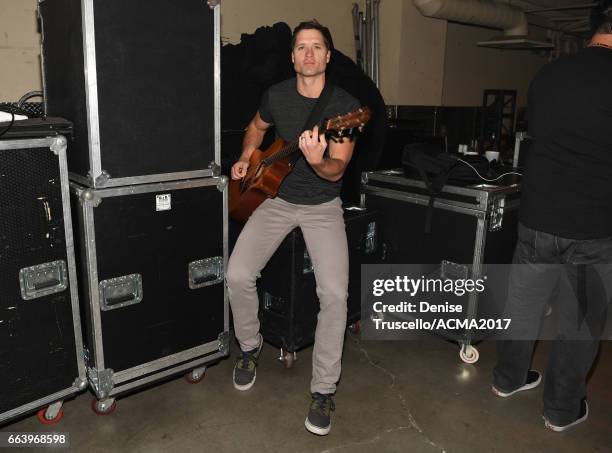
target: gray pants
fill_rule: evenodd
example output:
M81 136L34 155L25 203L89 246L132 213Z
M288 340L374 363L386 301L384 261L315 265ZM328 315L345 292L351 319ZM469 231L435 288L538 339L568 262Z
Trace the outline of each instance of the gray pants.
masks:
M325 394L334 393L341 370L341 360L347 316L348 276L348 250L342 205L340 198L318 205L299 205L290 203L278 198L266 200L252 215L239 236L228 264L227 282L234 323L235 334L243 351L255 349L260 342L258 312L259 303L256 287L256 277L287 235L296 227L300 227L313 265L316 282L316 290L320 303L313 355L313 375L311 383L311 391Z

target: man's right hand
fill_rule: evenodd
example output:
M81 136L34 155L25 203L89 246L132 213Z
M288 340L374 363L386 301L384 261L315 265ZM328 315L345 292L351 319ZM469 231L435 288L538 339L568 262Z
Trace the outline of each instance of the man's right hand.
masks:
M231 178L234 180L242 179L246 174L249 166L249 162L245 161L239 160L232 166L231 171Z

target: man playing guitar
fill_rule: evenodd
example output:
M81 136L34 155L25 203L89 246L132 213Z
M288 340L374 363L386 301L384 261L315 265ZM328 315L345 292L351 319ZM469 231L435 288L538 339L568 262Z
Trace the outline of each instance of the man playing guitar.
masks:
M341 179L352 156L354 145L352 140L328 141L316 125L312 130L302 130L324 88L326 81L325 71L331 55L331 36L328 29L315 21L300 23L293 32L291 55L296 77L273 86L264 94L259 110L247 127L241 156L231 169L232 180L239 180L247 174L250 156L262 143L266 130L274 125L278 136L289 142L299 137L298 143L302 154L280 186L277 197L266 199L251 215L236 243L228 264L227 281L236 337L242 351L234 367L233 384L237 390L249 390L255 382L257 361L263 342L259 329L256 278L287 234L296 227L300 227L313 264L320 306L313 353L313 374L310 386L312 400L305 425L310 432L325 436L331 429L330 411L334 409L333 396L341 370L341 361L347 314L348 280L348 249L340 195ZM325 105L320 119L333 117L359 109L358 101L339 87L334 87Z

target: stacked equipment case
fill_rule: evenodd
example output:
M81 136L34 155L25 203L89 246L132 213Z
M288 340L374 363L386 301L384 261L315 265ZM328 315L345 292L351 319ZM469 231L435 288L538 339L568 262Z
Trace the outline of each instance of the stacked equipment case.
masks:
M117 395L183 372L190 383L202 379L206 365L227 356L229 347L228 305L224 279L227 257L227 178L220 175L220 1L184 0L177 2L162 0L112 2L99 0L39 0L43 42L43 80L47 112L68 117L75 123L75 138L68 153L74 221L78 228L78 262L87 379L97 398L91 408L100 415L113 411Z
M52 115L58 112L75 123L75 140L68 155L70 179L95 188L211 176L218 173L219 158L218 151L220 120L220 34L219 1L185 0L174 2L163 0L109 2L101 0L41 0L39 6L42 28L43 50L43 80L47 113Z
M50 119L42 126L25 127L28 138L0 140L0 424L43 407L38 413L39 421L49 424L58 422L63 415L62 402L86 387L86 381L78 304L66 158L66 137L52 133L54 121ZM38 121L26 120L19 122L19 129ZM0 123L0 131L6 131L7 123Z
M84 336L89 381L98 399L95 410L103 413L112 409L115 395L177 373L191 371L190 380L197 381L203 376L205 364L221 359L228 353L229 345L227 305L225 301L224 268L227 255L226 226L221 214L225 215L226 195L224 178L215 177L102 189L87 188L72 182L72 203L79 225L81 296L86 310Z
M510 264L517 241L518 211L520 204L520 180L512 178L502 180L499 184L447 185L433 199L430 192L423 181L406 177L403 168L362 173L361 206L379 211L381 224L380 235L384 253L384 263L422 265L424 273L436 268L441 273L461 275L477 278L483 274L483 267L487 264ZM479 357L478 351L471 343L481 339L470 330L444 332L448 339L459 343L461 360L468 363L475 363ZM478 306L478 292L470 292L463 311L468 320L475 319L489 308ZM430 216L430 231L426 231L427 217Z

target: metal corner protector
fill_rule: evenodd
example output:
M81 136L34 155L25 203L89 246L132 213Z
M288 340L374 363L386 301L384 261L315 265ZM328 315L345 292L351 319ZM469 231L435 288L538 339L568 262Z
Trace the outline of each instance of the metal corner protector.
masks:
M223 331L225 332L220 333L218 337L219 345L219 352L224 355L228 355L229 354L230 340L230 336L228 331Z

